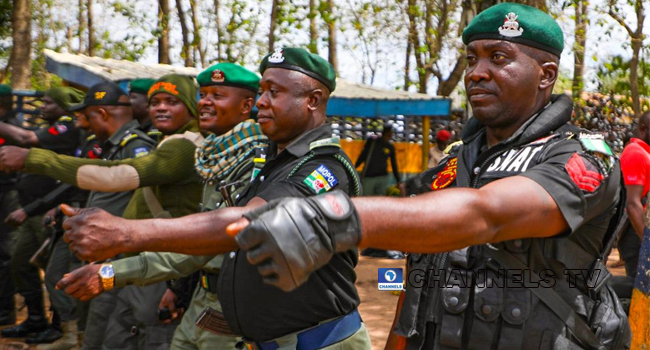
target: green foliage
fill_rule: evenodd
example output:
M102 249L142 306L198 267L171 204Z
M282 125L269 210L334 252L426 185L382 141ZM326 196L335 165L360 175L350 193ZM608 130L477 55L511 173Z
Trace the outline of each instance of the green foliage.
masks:
M597 76L600 83L599 90L604 93L612 93L616 95L622 95L628 98L624 100L631 100L630 73L630 61L620 56L615 56L608 61L603 63L599 69ZM643 98L650 96L650 63L645 58L648 50L644 50L639 64L639 78L638 83L639 89L639 93L641 97L642 105L648 106L650 102Z

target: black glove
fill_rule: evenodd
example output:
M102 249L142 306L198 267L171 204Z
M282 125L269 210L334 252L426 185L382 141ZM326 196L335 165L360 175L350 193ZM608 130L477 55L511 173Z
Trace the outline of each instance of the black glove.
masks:
M343 252L356 247L360 239L361 230L359 217L349 197L341 190L304 199L292 198L275 200L244 215L251 221L250 225L235 237L239 246L247 252L248 261L257 267L265 283L273 285L287 292L295 289L307 281L311 273L328 263L335 252Z

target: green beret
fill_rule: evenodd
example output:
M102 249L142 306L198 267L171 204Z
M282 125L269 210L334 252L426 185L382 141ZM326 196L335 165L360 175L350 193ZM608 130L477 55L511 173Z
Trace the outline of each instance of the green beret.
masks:
M134 93L138 93L146 95L153 84L156 80L155 79L147 78L136 78L138 79L133 79L129 84L129 93L133 92Z
M12 90L10 86L5 84L0 84L0 96L8 96L12 95Z
M281 68L298 71L311 77L321 82L332 92L336 89L336 74L331 64L320 56L311 53L301 48L278 48L272 53L265 56L260 65L260 72L262 75L267 68Z
M463 43L466 45L475 40L488 39L493 39L509 41L537 48L560 57L564 47L563 32L557 23L550 15L536 8L516 3L500 3L489 8L478 14L464 30L462 35Z
M185 104L193 117L198 117L197 96L198 90L193 77L176 74L170 74L162 77L155 81L148 92L148 98L150 102L153 96L159 93L166 93L175 96Z
M70 106L76 105L80 103L84 100L85 94L84 92L75 88L71 87L54 87L46 91L45 95L50 97L54 102L66 111L69 112L71 111Z
M197 77L197 81L200 86L222 85L227 86L232 86L247 89L257 93L259 89L259 83L260 79L258 75L239 65L231 63L219 63L208 68L201 72Z

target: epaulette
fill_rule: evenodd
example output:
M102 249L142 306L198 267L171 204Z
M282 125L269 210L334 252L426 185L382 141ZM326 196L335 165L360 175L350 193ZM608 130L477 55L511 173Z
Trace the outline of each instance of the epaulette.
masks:
M138 134L132 133L122 138L122 139L120 143L120 146L123 147L129 142L134 139L138 138Z
M340 143L340 137L331 137L328 138L317 140L310 143L309 147L310 151L312 151L317 154L335 154L339 152L341 148Z
M442 152L445 154L449 154L454 150L461 146L463 143L462 139L461 141L457 141L448 145L448 147Z
M96 137L96 135L94 134L89 135L88 138L87 136L85 140L88 141L94 140Z
M162 132L156 129L153 129L147 132L148 137L149 136L153 136L157 137L162 136Z
M67 116L63 116L61 117L56 121L59 122L71 122L74 120L71 117Z

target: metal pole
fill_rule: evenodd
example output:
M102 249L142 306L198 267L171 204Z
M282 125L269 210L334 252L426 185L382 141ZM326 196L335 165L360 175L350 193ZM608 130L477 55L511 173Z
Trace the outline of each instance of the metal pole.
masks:
M429 156L429 151L430 145L429 138L431 125L430 124L430 116L424 116L422 123L422 138L423 136L422 145L422 171L426 170L428 166Z

